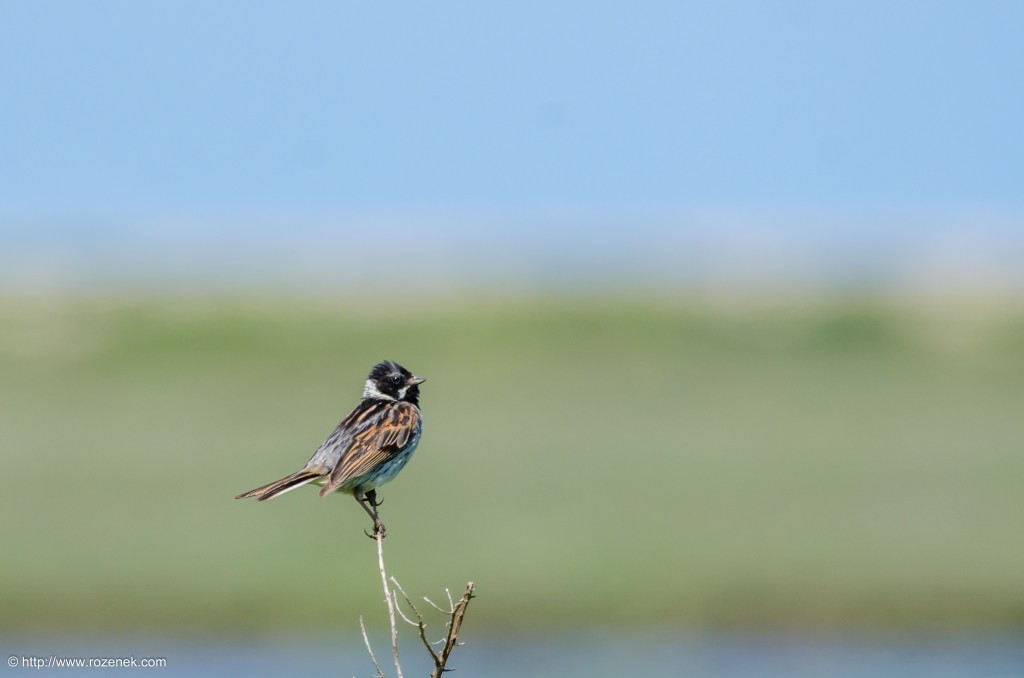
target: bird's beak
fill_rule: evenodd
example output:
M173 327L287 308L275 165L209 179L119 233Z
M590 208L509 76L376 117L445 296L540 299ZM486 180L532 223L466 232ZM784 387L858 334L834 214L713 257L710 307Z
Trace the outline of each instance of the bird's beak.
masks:
M413 376L409 381L409 385L417 385L425 382L427 379L417 376Z

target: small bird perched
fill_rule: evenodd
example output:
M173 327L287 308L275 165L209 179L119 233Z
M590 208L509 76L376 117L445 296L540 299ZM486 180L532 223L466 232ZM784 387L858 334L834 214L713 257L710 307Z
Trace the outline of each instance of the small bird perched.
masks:
M394 478L405 465L418 445L422 430L422 419L419 407L419 385L425 381L394 362L386 360L374 366L366 380L361 402L342 420L301 470L283 478L240 495L236 499L255 497L261 502L310 482L322 485L318 495L322 497L336 491L351 494L374 521L373 538L384 537L385 528L378 515L376 488Z

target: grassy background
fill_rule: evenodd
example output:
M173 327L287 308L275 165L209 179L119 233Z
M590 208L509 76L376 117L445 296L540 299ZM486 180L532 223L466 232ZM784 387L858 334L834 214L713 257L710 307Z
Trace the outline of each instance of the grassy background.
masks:
M959 627L1024 623L1024 313L1010 309L948 309L861 302L761 305L513 301L441 303L382 311L353 305L263 300L113 302L54 300L0 301L0 465L3 557L0 561L0 629L313 629L382 615L373 544L361 534L367 518L351 499L301 490L266 504L231 500L233 495L297 469L356 400L370 365L390 357L430 379L423 389L425 440L404 474L383 489L389 568L411 592L433 595L474 578L480 591L472 622L488 627L580 623L750 627Z

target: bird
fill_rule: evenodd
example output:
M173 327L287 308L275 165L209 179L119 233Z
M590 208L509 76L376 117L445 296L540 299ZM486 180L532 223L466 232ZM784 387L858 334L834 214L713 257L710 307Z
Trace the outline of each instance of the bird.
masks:
M364 531L371 538L383 538L386 531L378 512L377 488L395 477L404 467L419 444L422 432L422 418L419 406L419 386L426 381L392 360L384 360L373 367L365 382L361 401L334 429L301 470L239 495L235 499L255 498L259 501L265 501L312 482L321 486L320 497L336 492L351 494L373 520L374 534Z

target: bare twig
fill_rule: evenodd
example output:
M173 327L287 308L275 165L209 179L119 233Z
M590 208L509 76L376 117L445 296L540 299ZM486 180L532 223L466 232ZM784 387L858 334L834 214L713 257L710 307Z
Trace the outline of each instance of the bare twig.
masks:
M447 610L442 608L428 598L424 596L423 599L435 609L443 614L450 615L454 611L453 607Z
M386 678L386 677L377 660L372 649L365 627L362 616L360 616L359 621L364 641L365 644L372 661L377 671L378 678Z
M420 613L404 590L396 579L392 576L391 581L401 594L416 617L416 622L406 619L411 624L418 627L420 638L434 662L435 667L440 666L440 659L433 649L426 635L426 626ZM396 605L401 615L401 609L397 604L396 598Z
M396 578L389 577L396 590L390 590L383 555L382 534L374 537L377 543L379 569L388 610L391 632L392 648L397 678L403 678L398 649L398 629L396 621L396 611L403 621L417 628L421 641L433 660L435 666L430 678L440 678L447 671L446 664L454 648L462 644L457 640L469 602L474 596L474 583L469 581L463 595L457 602L453 600L450 590L444 589L449 602L449 607L446 611L424 596L426 602L443 614L449 617L446 627L447 631L445 637L433 643L428 640L425 621L417 608ZM377 672L377 678L387 678L373 652L362 617L360 617L360 625L365 645ZM416 621L406 615L398 601L398 593L402 594ZM440 652L434 650L432 644L441 644Z
M440 678L445 671L445 666L452 651L458 643L458 634L465 616L466 609L470 601L474 596L474 584L471 580L467 585L465 592L460 600L452 606L451 619L448 625L448 633L438 659L435 663L435 669L430 678Z
M398 632L395 617L394 606L389 588L384 562L382 542L383 542L383 533L379 531L375 535L375 539L377 543L378 557L379 568L388 609L391 630L392 646L397 678L403 678L398 651Z
M401 606L398 603L397 592L391 591L395 602L395 609L397 614L407 623L413 626L418 626L418 623L409 618L402 610ZM397 581L391 576L392 583L397 585Z

